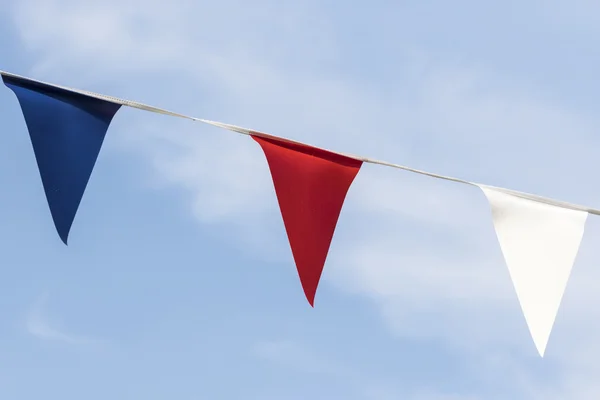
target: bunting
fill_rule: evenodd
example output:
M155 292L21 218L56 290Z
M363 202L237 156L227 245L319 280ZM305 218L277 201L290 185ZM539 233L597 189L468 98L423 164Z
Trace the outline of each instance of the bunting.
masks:
M301 283L308 302L313 306L316 292L335 229L346 195L362 164L362 161L335 153L309 146L275 138L252 135L253 139L262 147L270 169L280 209Z
M17 97L28 129L50 211L57 231L66 245L70 230L112 119L122 105L160 114L202 122L252 137L262 148L271 173L275 192L293 257L305 296L312 306L346 195L364 162L405 170L439 179L477 186L483 191L491 207L494 228L525 319L538 352L543 357L582 238L588 214L600 215L600 210L502 188L498 188L363 157L345 155L236 126L187 116L143 104L46 83L0 71L5 84Z
M588 212L563 208L516 196L504 191L480 185L491 206L493 222L502 251L524 315L534 342L539 353L543 357L552 328L577 254L581 242Z
M41 179L54 223L61 240L67 245L69 232L101 148L106 133L112 119L122 105L118 104L36 82L3 75L4 84L14 92L20 104L30 136Z

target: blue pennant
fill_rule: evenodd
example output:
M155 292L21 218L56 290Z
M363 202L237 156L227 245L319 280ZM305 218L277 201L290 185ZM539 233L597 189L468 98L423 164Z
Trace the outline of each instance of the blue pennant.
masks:
M55 226L62 241L66 244L71 227L99 153L111 120L122 105L25 79L2 75L5 85L13 91L18 98L29 132L47 200Z

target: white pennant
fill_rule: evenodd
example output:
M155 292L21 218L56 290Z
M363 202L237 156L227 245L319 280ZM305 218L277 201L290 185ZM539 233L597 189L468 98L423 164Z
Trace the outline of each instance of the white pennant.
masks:
M480 185L490 204L496 233L523 312L538 353L543 356L583 235L587 212L560 207L517 196L498 188L492 188Z

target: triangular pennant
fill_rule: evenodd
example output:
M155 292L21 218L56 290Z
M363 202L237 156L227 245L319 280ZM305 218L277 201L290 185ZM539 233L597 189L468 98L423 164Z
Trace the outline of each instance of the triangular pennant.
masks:
M556 206L520 197L497 189L481 186L491 206L493 221L499 242L524 315L538 352L543 357L566 286L583 236L585 223L588 213Z
M55 226L62 241L66 244L71 226L93 169L110 123L121 105L48 85L19 78L3 75L3 81L16 95L20 104L30 136L46 196Z
M314 298L338 219L347 193L362 164L359 160L313 147L283 140L252 135L253 139L259 143L265 154L271 173L278 201L294 259L305 295L310 304L314 307Z

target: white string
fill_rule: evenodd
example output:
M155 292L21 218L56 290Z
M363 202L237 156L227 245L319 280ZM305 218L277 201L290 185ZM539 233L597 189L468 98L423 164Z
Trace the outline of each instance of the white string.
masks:
M246 135L252 135L276 139L303 145L307 144L295 141L285 138L225 123L192 117L136 102L96 93L49 83L0 70L0 75L24 80L80 94L118 104L146 111L190 120L209 124L224 129ZM351 155L335 151L327 150L331 152L368 163L391 167L439 179L475 186L488 188L506 193L515 196L539 202L558 207L586 212L596 215L600 215L600 210L585 206L565 202L532 194L504 188L475 183L457 178L428 172L389 162L376 160L361 156Z

